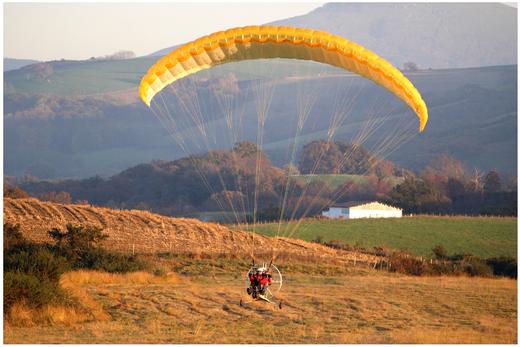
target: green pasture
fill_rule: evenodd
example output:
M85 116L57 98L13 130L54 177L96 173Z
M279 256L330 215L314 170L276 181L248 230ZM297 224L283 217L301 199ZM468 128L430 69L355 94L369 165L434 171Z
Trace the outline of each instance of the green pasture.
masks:
M137 88L146 71L160 58L148 56L131 59L117 60L54 61L50 63L52 70L49 75L43 77L27 69L9 71L4 76L6 83L17 91L32 94L47 94L63 96L90 95L95 95ZM238 81L275 78L290 78L306 76L315 77L322 74L334 75L340 73L343 77L347 76L356 77L352 74L346 73L340 69L309 62L300 62L296 65L293 61L275 58L272 62L264 60L262 64L249 61L239 62L234 64L219 66L213 69L207 70L199 74L200 79L225 77L232 73Z
M510 256L517 257L517 219L506 217L460 217L418 216L414 217L383 219L333 220L303 220L298 227L296 223L286 223L281 225L279 235L311 241L321 238L325 241L340 240L346 243L367 248L371 247L380 246L396 249L405 249L417 255L424 256L430 256L435 245L442 245L450 255L458 253L468 253L481 257ZM270 236L277 235L278 223L260 225L256 226L256 232Z

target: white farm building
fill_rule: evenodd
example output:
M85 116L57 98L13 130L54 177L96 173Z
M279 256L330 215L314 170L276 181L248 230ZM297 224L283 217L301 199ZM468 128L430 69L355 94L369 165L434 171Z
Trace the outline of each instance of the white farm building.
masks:
M358 202L352 202L337 204L330 207L328 211L322 211L322 216L333 219L347 219L370 218L402 218L402 209L401 209L378 202Z

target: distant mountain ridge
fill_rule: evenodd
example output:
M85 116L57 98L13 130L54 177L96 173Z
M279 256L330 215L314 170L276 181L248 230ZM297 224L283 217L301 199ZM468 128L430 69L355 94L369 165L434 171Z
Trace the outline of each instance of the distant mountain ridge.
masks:
M350 2L348 3L328 3L304 15L276 21L266 24L303 27L337 34L356 42L372 50L400 68L407 62L414 62L423 68L455 68L517 64L517 9L500 3L373 3L369 2L361 3ZM180 45L176 45L155 52L149 55L155 57L163 56Z
M305 15L273 22L270 24L306 27L343 36L362 45L384 57L396 66L402 67L405 62L414 62L423 68L454 68L517 64L517 9L500 3L367 3L329 3Z
M4 72L8 71L15 70L22 68L22 67L36 63L40 62L36 60L26 59L5 58L4 57L3 62L4 65L3 70Z
M341 35L370 49L400 68L407 62L413 62L421 68L453 68L517 64L517 9L498 3L330 3L316 9L307 14L270 23L276 25L288 25L315 29ZM147 70L159 57L168 53L179 45L162 49L144 57L115 61L86 61L69 62L64 66L59 66L61 62L45 62L55 69L47 80L27 79L27 73L15 70L36 61L4 58L5 83L7 87L23 93L40 93L60 95L84 95L113 92L137 87L140 80Z
M305 15L274 22L273 24L309 27L342 35L375 51L399 66L409 60L422 67L512 64L504 66L423 70L416 73L405 72L421 92L430 110L430 121L425 132L394 153L390 159L409 169L419 169L435 155L449 153L473 166L486 170L495 168L505 173L516 173L517 141L517 9L497 3L419 3L332 3L323 6ZM137 89L143 75L157 59L157 55L132 59L109 61L52 62L40 63L4 73L4 153L5 174L18 176L30 174L43 178L69 177L110 176L131 166L155 159L173 160L184 155L138 98ZM273 136L264 142L269 155L276 155L278 137ZM370 88L371 97L377 98L384 95L382 89ZM327 89L327 79L316 79L322 91ZM321 134L307 134L303 140L309 142ZM288 113L280 106L280 118ZM278 128L277 135L284 135Z

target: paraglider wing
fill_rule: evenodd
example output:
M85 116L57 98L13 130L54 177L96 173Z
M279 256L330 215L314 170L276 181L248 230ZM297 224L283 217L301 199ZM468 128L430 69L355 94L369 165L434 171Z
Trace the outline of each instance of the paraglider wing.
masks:
M396 68L379 56L361 46L342 37L324 32L301 28L282 26L246 26L208 35L186 44L174 50L162 58L153 65L141 81L139 92L141 98L145 104L149 106L154 96L164 88L175 81L194 73L221 64L237 61L257 59L280 58L310 60L331 65L342 68L360 75L371 80L387 89L406 103L418 116L420 122L419 131L423 130L427 122L428 116L427 108L420 94L410 81Z

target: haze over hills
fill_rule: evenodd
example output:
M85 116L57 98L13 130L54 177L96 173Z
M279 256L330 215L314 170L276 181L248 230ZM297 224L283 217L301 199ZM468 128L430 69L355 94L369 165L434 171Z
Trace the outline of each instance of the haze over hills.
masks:
M136 59L74 62L62 61L35 64L4 73L5 174L18 176L29 174L43 178L74 177L82 178L94 175L110 176L131 166L156 159L172 160L185 155L177 146L137 96L137 87L142 76L157 58L150 56ZM406 61L413 61L421 67L516 64L516 9L500 4L367 4L344 3L325 5L306 15L280 21L275 24L306 26L341 34L372 49L399 66ZM483 170L497 169L506 174L516 174L517 122L517 96L516 65L477 68L426 70L407 74L421 92L430 110L430 120L425 132L391 154L390 159L405 168L419 170L433 157L442 153L450 153L467 164L469 168L478 167ZM342 81L334 77L334 69L322 68L325 75L313 81L320 92L316 106L324 113L331 111L324 98L330 92L332 79L337 88L349 85L362 86L366 106L375 100L389 100L388 92L347 73ZM278 80L277 96L272 105L273 125L292 117L295 111L283 103L283 96L302 85L295 77L302 62L288 62L282 69L286 75ZM277 126L265 129L265 149L275 164L282 164L280 149L290 135ZM256 71L269 69L268 63L250 62L243 65L245 74L232 64L221 67L233 73L244 88L255 78ZM323 136L324 126L303 132L302 144ZM346 126L339 131L337 139L348 139L358 128ZM256 128L254 112L249 119L249 139L254 139ZM355 111L354 120L363 118L362 102ZM393 104L399 113L407 108L394 100ZM253 109L253 101L247 100L246 108ZM218 126L225 120L221 119L211 126ZM220 143L215 147L228 145Z
M28 173L42 178L104 176L112 175L130 166L156 159L171 160L185 155L156 120L150 110L140 103L133 91L122 92L84 97L43 96L8 93L4 96L5 154L5 174L19 176ZM497 169L506 174L516 173L517 115L516 95L517 91L516 66L428 71L410 74L410 78L418 86L430 108L430 120L425 132L391 154L390 159L405 168L419 170L436 155L449 153L466 163L470 169L477 167L483 170ZM364 99L360 99L348 125L364 119L363 105L380 105L388 99L399 112L404 112L406 107L381 88L353 76L333 85L325 77L313 81L323 95L318 97L315 117L332 112L325 96L338 86L353 84L363 90ZM292 118L296 111L284 104L284 96L299 85L296 79L279 86L272 104L271 121L266 126L264 147L275 164L283 164L283 153L276 152L287 147L286 142L294 129L280 128L275 125ZM245 100L246 106L251 112L247 119L245 139L255 140L257 119L253 100ZM329 124L325 123L321 127L305 130L300 141L301 145L322 136ZM359 126L347 126L338 131L337 139L348 139L360 131ZM400 115L415 122L413 114ZM224 148L230 144L220 142L216 147ZM224 122L222 118L211 126L215 127ZM377 137L371 136L377 142Z
M268 24L311 28L336 34L358 43L378 53L395 65L400 67L406 62L412 61L424 68L451 68L517 64L517 9L500 3L354 3L328 3L304 15L273 22ZM154 52L151 56L161 56L168 53L174 46Z
M28 65L34 64L40 62L36 60L26 59L5 58L4 57L3 63L4 61L4 72L14 70L16 70Z
M517 64L517 9L500 3L328 3L304 15L277 21L268 24L306 27L329 32L343 36L350 40L357 42L387 58L392 63L400 67L406 62L412 61L424 68L446 68ZM4 71L14 70L36 62L35 60L4 58ZM166 54L177 46L172 46L156 51L148 56L155 58Z
M517 60L517 17L517 9L509 6L497 3L329 3L305 15L274 22L279 25L303 26L340 35L359 43L383 56L395 65L402 66L404 62L412 61L424 68L450 68L516 64Z

